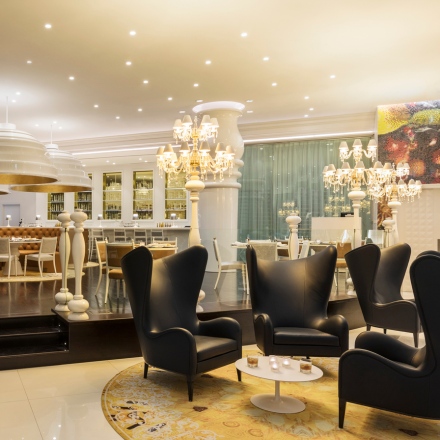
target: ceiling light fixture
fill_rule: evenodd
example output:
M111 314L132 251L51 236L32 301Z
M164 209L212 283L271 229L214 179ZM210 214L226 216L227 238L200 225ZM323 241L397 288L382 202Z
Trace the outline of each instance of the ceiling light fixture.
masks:
M138 112L142 112L144 110L142 108L138 108Z
M253 110L247 110L247 113L253 113Z
M242 37L244 38L248 36L248 33L246 32L242 32L241 34L241 38Z
M269 56L268 58L267 56L263 58L263 61L269 61Z
M8 122L8 98L6 98L6 122L0 124L0 184L24 184L47 183L53 182L57 180L57 170L46 155L46 151L43 144L38 141L31 135L25 132L16 130L16 126Z
M304 99L307 100L309 99L309 96L305 96Z
M52 25L48 23L49 24L45 24L45 28L47 29L51 29L52 27Z
M136 31L133 30L129 32L130 37L131 36L135 36L136 35Z
M195 101L198 103L202 103L204 101L200 99Z
M73 81L75 78L74 76L69 76L69 80Z
M206 65L210 65L212 63L211 60L206 60L205 63Z
M116 120L117 118L119 121L120 117L121 116L116 116Z
M275 82L273 83L272 84L273 87L277 86L277 83Z
M172 101L174 99L172 97L168 97L168 101Z
M147 80L143 80L143 84L147 84L150 82Z
M96 104L95 103L94 108L99 108L99 106L100 105Z
M31 60L27 60L27 64L32 64L32 61Z
M200 85L198 83L194 83L194 87L198 87Z
M330 79L335 79L336 77L336 75L332 74L331 76L330 74Z
M309 111L314 111L314 108L309 108Z
M252 103L253 101L254 100L250 99L245 102L249 103Z
M128 66L131 66L132 64L132 62L130 61L126 61L126 63L124 63Z

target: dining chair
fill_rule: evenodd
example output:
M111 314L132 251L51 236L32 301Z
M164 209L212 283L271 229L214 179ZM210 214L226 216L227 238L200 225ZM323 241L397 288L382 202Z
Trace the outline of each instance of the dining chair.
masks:
M214 289L216 289L221 275L222 271L231 270L241 270L242 274L243 286L247 292L247 282L246 263L242 261L222 261L217 239L213 237L213 242L215 257L217 261L218 269L218 274L217 279L215 283Z
M95 245L96 243L96 239L100 240L104 240L104 232L102 228L91 228L89 231L89 249L88 260L91 261L94 255L97 250Z
M127 239L125 229L121 228L122 229L115 229L114 232L114 238L115 242L126 242Z
M57 245L58 237L43 237L41 241L39 252L34 254L29 254L25 255L24 268L24 273L26 276L27 260L37 261L41 277L43 276L42 267L44 261L52 261L54 269L54 273L57 273L55 261L55 257Z
M8 278L10 278L10 274L11 266L15 257L11 254L10 247L10 242L9 237L3 237L5 238L0 238L0 261L8 263ZM15 264L15 274L17 277L17 264Z
M310 241L308 240L304 240L301 246L301 249L298 258L300 259L308 257L310 248Z
M99 276L98 283L96 288L95 295L96 295L99 289L102 278L102 275L106 273L106 268L107 264L106 257L107 259L106 250L106 240L101 240L95 239L95 245L96 251L99 267Z
M336 272L334 278L335 285L338 290L339 272L340 269L345 269L345 280L349 279L348 278L348 269L347 264L345 259L345 255L352 250L352 246L351 242L344 243L340 242L336 244L337 252Z
M119 243L106 243L106 286L104 303L108 303L107 302L109 291L109 284L111 279L116 280L117 286L117 298L119 298L120 283L122 282L123 288L123 295L125 298L125 285L122 271L121 266L121 258L129 252L134 249L134 243L132 242L131 244Z
M266 241L256 241L252 240L248 242L255 250L256 255L260 259L272 261L278 261L278 251L276 242Z

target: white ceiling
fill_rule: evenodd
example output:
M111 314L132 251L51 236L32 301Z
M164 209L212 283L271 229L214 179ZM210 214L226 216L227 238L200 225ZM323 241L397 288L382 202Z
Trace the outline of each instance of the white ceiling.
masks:
M375 111L378 105L440 98L440 24L440 0L434 0L330 0L13 0L1 2L0 122L4 120L6 96L9 96L9 121L44 142L48 142L52 123L54 142L78 139L152 132L170 131L174 120L180 116L179 111L191 112L199 98L205 102L227 100L247 104L239 124L342 115ZM131 30L137 31L135 36L128 35ZM47 22L53 28L44 29Z

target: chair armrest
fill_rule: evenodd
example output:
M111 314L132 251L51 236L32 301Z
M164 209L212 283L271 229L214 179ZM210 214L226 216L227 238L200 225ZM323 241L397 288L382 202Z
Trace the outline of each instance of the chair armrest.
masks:
M333 315L331 317L317 321L314 327L318 330L338 337L341 345L342 352L348 351L349 331L348 324L346 318L341 315Z
M356 339L355 344L355 348L371 351L392 361L407 364L417 368L419 361L420 363L419 357L415 358L420 352L420 350L403 343L402 342L382 333L369 331L360 334Z
M262 313L264 314L254 315L254 328L257 346L263 349L264 353L272 353L273 341L273 336L274 330L272 322L268 314Z
M242 342L242 332L240 324L234 319L226 317L222 317L209 320L199 322L199 335L218 337L227 338Z
M341 357L339 363L339 375L343 374L345 371L348 376L353 374L356 370L361 377L363 371L367 370L375 372L375 376L379 378L385 378L390 377L389 374L394 373L410 378L416 378L427 373L423 373L416 367L391 360L374 352L363 349L357 348L346 351Z
M416 304L413 300L400 300L387 303L383 304L375 303L373 305L374 307L382 311L386 311L388 313L392 313L396 310L398 310L400 315L404 309L408 316L414 316L414 312L418 317L418 312Z

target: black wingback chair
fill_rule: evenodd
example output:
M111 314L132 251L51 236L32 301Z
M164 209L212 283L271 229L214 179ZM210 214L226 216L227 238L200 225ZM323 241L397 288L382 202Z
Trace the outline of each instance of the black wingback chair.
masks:
M403 300L401 293L401 288L410 256L411 250L409 244L401 243L381 250L377 245L369 244L358 248L346 254L346 260L358 298L364 319L367 325L367 330L370 330L372 326L384 329L384 333L389 329L413 333L415 347L418 347L418 342L421 325L416 305L413 300Z
M440 337L440 255L429 254L416 258L412 264L410 270L411 281L425 336L426 344L424 348L413 348L387 335L376 332L365 332L359 335L355 343L355 349L347 351L340 359L339 366L339 427L343 427L346 403L349 402L417 417L440 419Z
M224 366L242 357L242 332L238 321L225 317L200 322L195 311L206 267L208 255L204 246L194 246L175 254L155 261L147 247L139 247L123 257L121 262L128 295L144 361L144 375L146 379L149 365L173 372L185 375L187 379L189 402L193 397L193 385L196 375Z
M346 319L339 315L327 318L327 308L332 286L337 256L336 248L331 246L313 256L301 259L285 261L270 261L258 259L252 246L248 246L246 253L250 292L257 346L267 355L339 356L348 349L348 325Z

